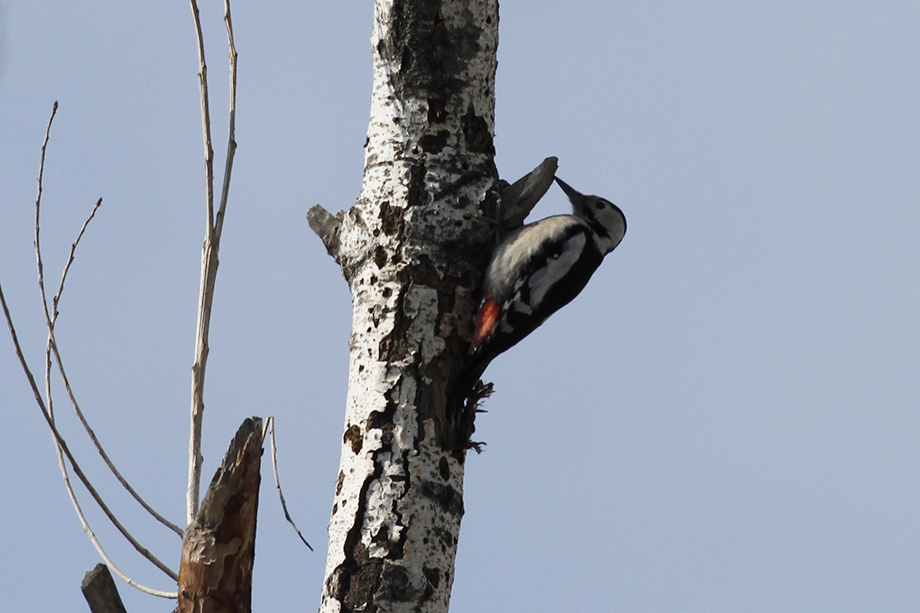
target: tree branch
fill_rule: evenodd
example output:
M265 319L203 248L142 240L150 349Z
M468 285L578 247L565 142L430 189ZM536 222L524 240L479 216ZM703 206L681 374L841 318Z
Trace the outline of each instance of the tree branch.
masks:
M199 67L198 78L199 82L205 157L207 222L205 240L203 245L196 333L195 355L192 371L192 387L188 485L186 494L187 510L187 523L192 521L198 508L201 467L203 459L201 455L201 433L204 405L203 397L205 372L207 363L211 299L213 292L212 278L216 275L217 256L213 249L213 152L211 140L207 68L197 0L190 0L198 45Z
M53 408L50 384L50 354L53 350L58 369L73 407L80 421L100 456L119 482L140 505L158 521L180 536L183 530L163 517L142 498L122 475L111 460L101 444L81 409L73 391L65 370L54 332L56 321L59 314L58 308L67 276L75 257L76 249L86 229L102 202L100 198L83 224L76 239L72 244L69 257L63 271L57 291L52 301L51 314L45 299L44 283L41 271L39 275L39 287L42 295L48 340L46 351L46 395L49 411L53 418ZM37 261L41 262L41 252L36 234Z
M63 439L46 407L32 373L24 357L2 288L0 283L0 304L4 313L17 356L30 385L37 404L51 430L55 442L60 452L66 455L75 473L102 510L119 531L135 548L140 553L146 557L173 579L177 579L177 575L156 558L133 538L115 517L85 475ZM176 594L151 589L139 584L122 573L104 551L87 522L73 491L65 469L63 470L65 485L85 532L104 561L120 577L135 588L153 595L169 598L175 598ZM59 464L64 464L59 454Z
M187 494L187 521L191 522L197 512L200 490L201 467L203 459L201 455L201 436L204 407L204 385L209 349L209 329L217 271L219 264L218 256L223 223L229 192L233 161L236 149L235 128L237 69L237 53L235 49L229 1L225 0L225 21L228 37L230 72L229 128L227 154L219 208L215 217L214 210L214 179L206 61L199 12L196 0L190 0L197 37L200 68L198 72L202 112L202 125L205 149L207 226L205 239L202 250L202 262L196 334L195 358L192 369L191 417L189 451L189 470Z
M271 458L275 484L286 520L290 523L302 542L312 551L314 550L294 522L289 513L282 491L280 484L280 480L277 466L276 451L274 424L274 417L269 416L266 422L265 429L262 436L264 441L266 432L270 433L270 440Z
M224 17L228 39L230 83L229 87L228 140L227 151L222 186L220 203L215 224L215 234L219 242L228 198L233 163L237 144L235 140L235 124L237 77L237 62L238 54L235 48L229 0L224 0L224 7L225 13Z
M52 124L58 105L56 101L46 129L45 137L43 142L36 200L35 245L39 286L46 322L49 326L49 347L46 351L46 391L48 395L48 404L46 408L32 373L24 357L5 297L0 285L0 300L17 356L32 389L36 401L52 433L58 457L58 461L68 494L87 535L103 559L112 566L116 573L134 587L155 595L170 597L171 594L147 588L135 582L126 576L112 563L99 543L87 522L71 485L63 459L65 453L73 469L99 506L122 534L138 551L171 577L177 577L174 573L134 539L111 512L81 469L56 427L51 402L50 379L50 348L55 345L53 338L53 320L48 313L48 303L45 292L40 242L40 217L44 162ZM79 239L100 203L98 200L92 214L85 222L71 250L71 259L65 269L64 276L54 303L58 302L62 289L64 279Z

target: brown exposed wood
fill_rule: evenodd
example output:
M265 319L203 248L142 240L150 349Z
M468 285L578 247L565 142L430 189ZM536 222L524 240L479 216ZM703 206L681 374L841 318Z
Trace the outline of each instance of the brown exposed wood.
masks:
M261 418L253 417L244 421L237 432L220 467L214 476L195 519L185 531L179 575L178 613L248 613L251 609L252 578L262 446L263 427Z
M127 613L116 587L112 575L105 564L99 562L91 571L87 572L81 584L81 589L92 613Z

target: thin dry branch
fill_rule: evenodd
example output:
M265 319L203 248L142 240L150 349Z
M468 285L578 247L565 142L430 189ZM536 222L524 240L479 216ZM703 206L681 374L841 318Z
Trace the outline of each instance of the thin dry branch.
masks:
M42 258L37 232L36 236L36 257L39 264L39 283L48 334L48 343L46 349L46 399L50 415L54 417L50 383L51 353L53 352L58 368L70 400L80 421L100 456L118 481L139 504L158 521L181 537L182 529L162 516L143 499L123 476L111 460L101 444L81 409L73 391L65 370L54 332L56 321L59 314L58 308L67 276L75 257L76 249L86 229L102 202L100 198L83 224L76 239L71 246L71 250L49 312L48 304L45 298L45 288L41 266ZM40 199L36 204L37 216L40 205Z
M0 286L0 299L17 356L32 388L36 401L52 432L59 464L68 494L87 535L105 561L110 564L117 574L133 586L152 594L169 597L170 593L153 590L137 583L122 573L111 561L101 546L87 522L73 490L64 461L65 453L73 469L99 506L116 527L135 548L163 571L175 579L176 575L130 535L110 511L77 463L55 425L51 397L50 377L51 365L51 350L54 345L53 330L54 319L49 314L47 297L45 291L40 242L40 217L44 162L51 128L59 104L55 101L46 130L42 148L36 203L35 238L34 246L36 253L39 287L49 333L48 346L45 357L45 384L48 401L47 407L42 400L40 392L22 351L4 295ZM101 202L101 198L84 224L71 250L71 259L65 269L64 278L75 253L76 245ZM55 299L56 304L62 290L64 277Z
M277 451L276 448L273 416L269 416L266 421L265 430L262 435L263 441L265 437L266 431L270 432L270 441L272 465L276 487L285 517L305 545L312 551L314 550L304 537L290 515L282 491L280 484L276 455Z
M215 223L215 233L218 241L221 234L224 217L228 198L233 162L237 145L235 137L236 90L237 86L237 61L238 55L235 48L229 0L225 0L224 5L225 13L224 18L226 26L229 50L229 63L230 73L229 96L228 144L222 186L220 203Z
M203 386L208 354L208 341L210 314L210 302L207 298L212 257L211 243L213 235L213 152L211 141L207 69L199 11L196 0L190 0L196 31L198 45L199 69L198 77L200 92L205 158L207 225L205 241L203 246L202 263L196 336L195 355L192 371L192 387L188 485L186 497L187 505L187 524L192 522L198 509L201 468L203 459L201 455L201 432L204 406L203 397Z
M62 276L56 293L52 301L52 309L53 315L51 319L54 323L58 315L57 307L60 301L64 286L67 277L71 266L75 258L76 249L86 229L95 216L96 212L102 203L102 198L99 198L93 208L91 212L83 224L74 242L72 243L70 253L66 264L62 272Z
M46 151L50 136L50 132L58 107L58 100L53 103L52 113L47 124L41 149L41 157L39 171L37 179L38 184L36 202L35 233L35 245L36 252L40 254L40 205L43 187L43 173L46 156ZM43 268L41 259L39 254L37 264L39 279L43 277ZM46 304L43 287L42 289L42 303Z
M199 69L198 78L199 82L206 169L207 210L209 234L210 235L214 216L213 205L213 150L211 141L208 83L207 78L207 70L204 43L198 6L196 0L190 0L196 32L197 46L199 61Z
M46 407L32 373L24 357L2 288L0 283L0 301L14 345L15 351L32 390L35 399L51 431L56 444L69 461L74 471L99 506L116 527L135 548L173 579L177 581L177 575L137 542L116 519L81 469L58 430ZM168 598L177 598L176 593L154 590L138 583L121 572L104 551L95 535L86 521L69 481L69 477L65 474L65 485L85 532L102 558L118 576L134 587L152 595Z
M236 90L237 76L237 54L234 43L229 1L225 0L224 7L229 49L230 75L229 128L227 155L222 185L222 191L218 212L214 215L214 177L206 59L197 0L190 0L197 37L200 70L198 74L202 113L202 124L205 153L207 224L206 234L202 252L202 264L196 336L195 359L192 370L192 387L189 453L189 471L187 495L187 522L193 521L199 505L201 470L203 459L201 455L201 435L204 406L204 385L209 347L209 330L215 283L219 261L218 257L221 233L228 197L233 160L236 148L235 135Z

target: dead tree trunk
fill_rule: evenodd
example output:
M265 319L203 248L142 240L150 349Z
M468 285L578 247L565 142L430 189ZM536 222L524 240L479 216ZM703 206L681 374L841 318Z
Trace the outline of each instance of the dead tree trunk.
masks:
M372 41L374 80L362 192L351 209L334 217L318 206L310 214L310 222L339 264L352 291L353 313L349 383L341 461L329 530L329 544L321 611L448 611L462 506L463 463L472 427L471 419L458 420L448 411L450 391L465 358L479 294L480 277L494 242L498 189L493 142L494 98L498 16L497 0L376 0Z

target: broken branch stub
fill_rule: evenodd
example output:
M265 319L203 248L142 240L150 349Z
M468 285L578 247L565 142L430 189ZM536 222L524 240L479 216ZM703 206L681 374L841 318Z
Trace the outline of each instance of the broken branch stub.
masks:
M248 613L251 609L252 578L263 431L261 418L255 417L245 420L238 430L224 458L211 483L193 522L185 529L179 578L178 613L196 613L204 610L213 613Z
M127 613L112 576L106 565L99 562L91 571L87 572L81 584L81 590L87 602L92 613Z
M512 230L523 225L524 220L553 183L553 179L558 166L558 159L552 156L547 158L532 171L501 191L501 225L506 230Z
M339 247L339 232L343 215L341 211L334 216L321 206L317 204L308 211L307 215L307 219L311 229L319 236L326 248L330 256L337 258Z

